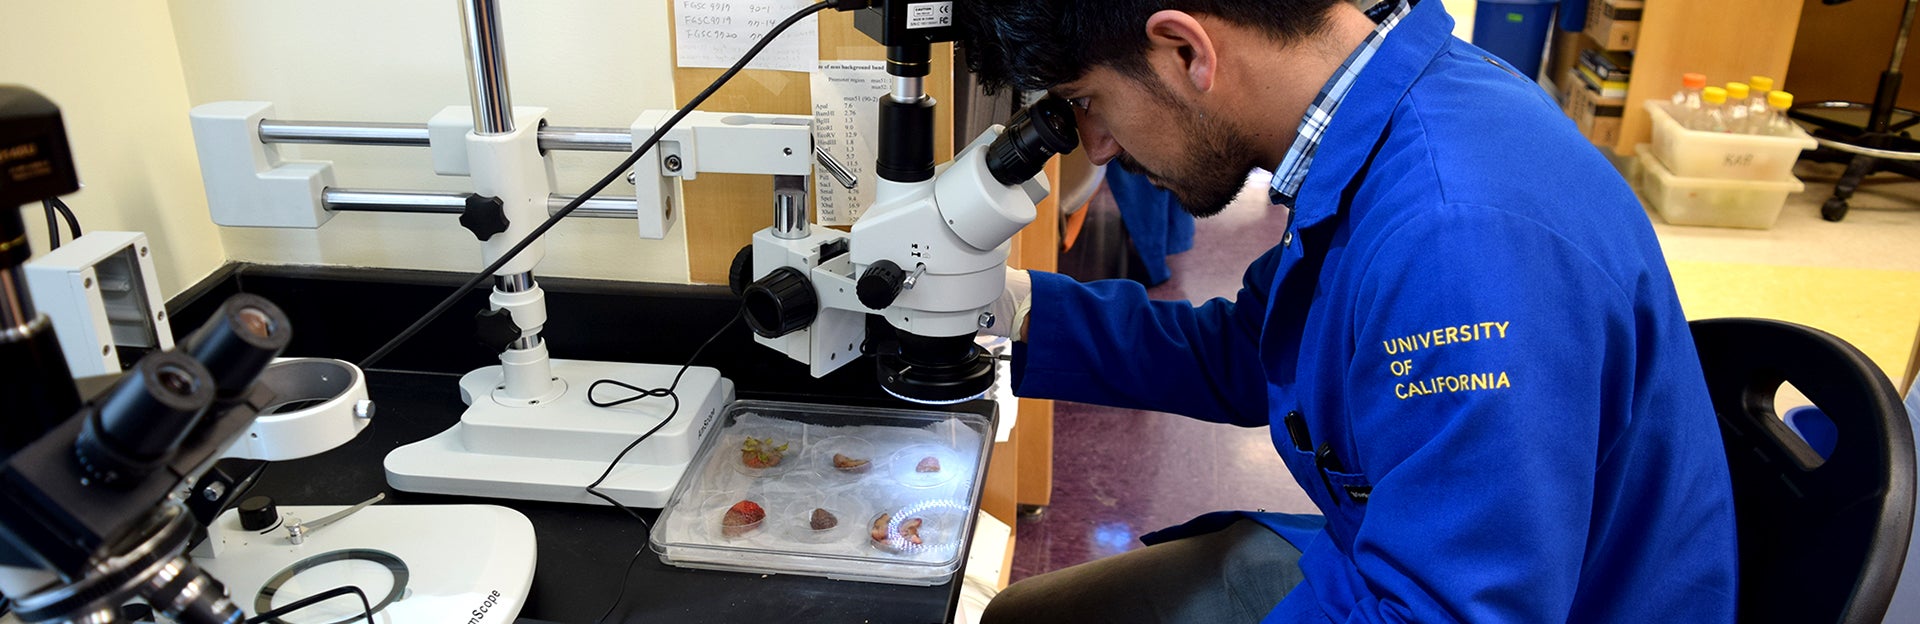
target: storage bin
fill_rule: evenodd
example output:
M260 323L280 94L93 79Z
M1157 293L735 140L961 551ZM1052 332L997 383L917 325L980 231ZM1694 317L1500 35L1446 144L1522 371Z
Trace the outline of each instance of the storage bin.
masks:
M1650 116L1653 155L1676 176L1687 178L1710 178L1758 181L1777 181L1790 177L1801 152L1817 147L1817 141L1796 126L1792 136L1769 136L1709 132L1685 129L1669 112L1670 101L1648 100L1643 103Z
M1651 205L1669 224L1758 229L1771 229L1781 212L1788 195L1804 190L1804 184L1790 175L1772 181L1736 180L1676 176L1656 158L1647 144L1636 146L1639 165L1639 188Z

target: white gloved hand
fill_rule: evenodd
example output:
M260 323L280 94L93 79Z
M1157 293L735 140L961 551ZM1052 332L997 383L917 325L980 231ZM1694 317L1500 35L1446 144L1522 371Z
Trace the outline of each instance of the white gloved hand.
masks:
M1032 294L1032 281L1028 271L1007 268L1005 284L1001 297L988 308L995 320L992 326L981 330L982 334L1011 338L1015 340L1024 340L1024 327L1030 311Z

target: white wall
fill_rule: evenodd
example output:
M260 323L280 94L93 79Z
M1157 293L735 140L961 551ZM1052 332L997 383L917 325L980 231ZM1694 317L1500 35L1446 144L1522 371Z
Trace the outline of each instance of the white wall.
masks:
M274 102L278 119L423 122L446 106L468 104L458 0L171 0L171 15L191 103L253 99ZM668 4L661 0L502 0L502 21L514 104L550 108L550 125L626 127L645 109L674 106ZM479 243L452 216L343 213L317 231L219 227L228 256L235 261L471 271L482 268ZM632 220L572 219L547 234L548 254L536 273L589 278L686 282L688 263L683 227L661 241L638 240ZM284 146L280 150L285 158L332 160L339 187L460 191L472 188L467 178L434 176L426 148ZM577 194L621 160L620 154L557 153L561 193ZM632 188L621 180L605 192L628 197Z
M217 229L209 220L187 119L188 97L167 9L160 2L112 0L7 0L0 3L0 83L22 84L43 93L60 106L84 189L65 198L87 230L134 230L148 233L164 296L173 296L220 266L225 258ZM48 249L41 208L35 205L25 212L36 254Z

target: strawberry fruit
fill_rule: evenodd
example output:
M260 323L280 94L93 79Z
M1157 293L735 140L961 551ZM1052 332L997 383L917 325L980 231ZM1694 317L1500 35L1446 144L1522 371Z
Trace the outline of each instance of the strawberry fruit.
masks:
M727 510L721 522L722 534L728 537L739 537L757 528L765 518L766 513L760 505L750 500L743 500L736 503Z

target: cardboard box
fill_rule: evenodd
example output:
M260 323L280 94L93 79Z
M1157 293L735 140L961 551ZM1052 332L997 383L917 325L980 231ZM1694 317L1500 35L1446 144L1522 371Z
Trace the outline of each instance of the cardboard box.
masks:
M1570 70L1563 80L1568 86L1563 87L1564 97L1563 108L1581 133L1597 146L1607 149L1613 149L1619 142L1625 105L1625 98L1606 98L1590 88L1578 75L1578 69Z
M1578 59L1583 51L1594 48L1596 44L1579 32L1561 29L1556 25L1549 45L1550 49L1545 76L1554 79L1556 88L1562 86L1557 82L1563 79L1566 69L1578 66Z
M1588 18L1583 31L1603 49L1611 51L1632 50L1636 45L1642 10L1644 6L1643 0L1590 0L1588 7Z

